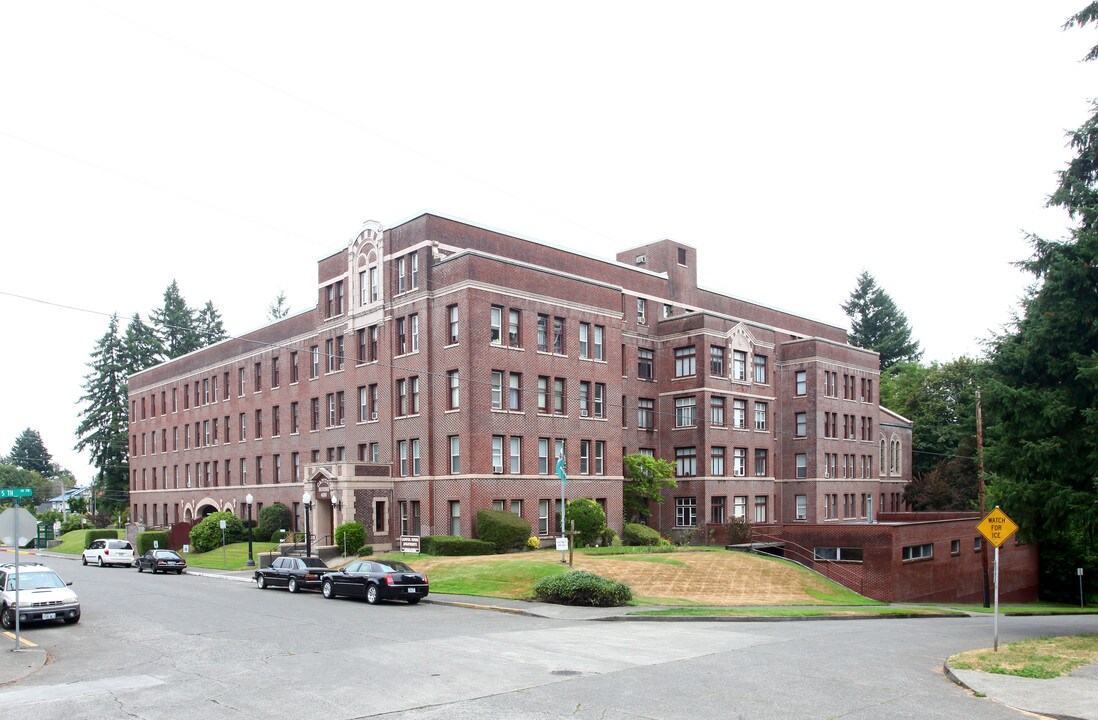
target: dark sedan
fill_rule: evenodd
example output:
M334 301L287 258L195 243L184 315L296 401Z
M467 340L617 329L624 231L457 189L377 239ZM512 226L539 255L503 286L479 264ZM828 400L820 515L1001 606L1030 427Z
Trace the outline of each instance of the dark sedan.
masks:
M426 574L418 573L405 563L397 561L360 561L352 563L342 570L324 575L322 585L322 592L325 597L331 599L341 595L365 598L369 604L375 604L382 599L404 600L414 605L429 594L429 584Z
M284 556L275 559L269 567L255 570L255 579L259 589L285 586L291 592L297 592L303 588L317 589L321 586L322 576L331 571L320 557L292 557Z
M136 560L137 570L141 572L148 568L153 574L159 572L174 572L180 575L187 566L186 562L175 550L159 549L154 549L148 551Z

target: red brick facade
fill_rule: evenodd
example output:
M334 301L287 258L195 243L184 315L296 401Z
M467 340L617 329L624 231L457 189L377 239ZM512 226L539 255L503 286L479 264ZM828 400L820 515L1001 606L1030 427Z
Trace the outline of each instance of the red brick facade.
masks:
M903 510L901 490L910 478L910 423L878 406L878 356L846 344L844 330L698 287L696 249L665 240L622 252L615 261L594 258L433 215L424 215L387 230L368 222L347 248L319 262L317 308L136 374L130 380L131 501L133 518L154 526L194 519L218 508L243 514L242 499L250 491L258 505L285 502L303 530L301 495L324 479L337 496L315 497L313 530L319 542L352 517L366 524L369 542L382 549L402 532L473 535L476 510L495 506L519 511L543 539L550 536L561 484L553 471L557 449L563 442L568 477L567 497L592 497L604 504L611 527L622 527L622 454L646 450L677 464L683 477L651 520L666 536L742 513L762 526L802 521L820 527L866 518L871 512Z

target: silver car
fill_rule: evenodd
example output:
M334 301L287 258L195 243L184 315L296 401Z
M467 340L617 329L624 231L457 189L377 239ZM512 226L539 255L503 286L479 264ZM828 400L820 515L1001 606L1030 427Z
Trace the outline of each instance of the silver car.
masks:
M69 587L72 582L66 583L50 568L40 563L28 563L20 565L18 576L18 605L16 601L16 568L14 564L0 564L0 625L9 630L15 627L17 612L20 624L36 621L62 620L67 624L79 623L81 612L78 596Z

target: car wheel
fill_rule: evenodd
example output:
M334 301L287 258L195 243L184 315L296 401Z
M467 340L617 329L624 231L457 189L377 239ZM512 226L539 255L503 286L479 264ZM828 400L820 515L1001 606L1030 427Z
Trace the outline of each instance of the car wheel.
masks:
M155 575L158 572L157 567L155 564L151 564L153 565L150 565L150 569L151 573Z
M67 617L63 618L64 623L69 625L78 623L80 619L80 615L73 617Z
M288 582L288 591L291 593L296 593L300 590L297 578L291 577Z
M370 604L377 604L379 600L379 592L376 584L370 583L366 589L366 601Z
M15 625L13 613L5 606L0 612L0 624L5 630L9 630L13 629Z
M257 586L260 589L266 589L267 586L265 576L259 575L256 580Z
M82 564L85 566L89 565L88 564L87 558L86 556L82 554Z
M105 567L105 564L101 555L98 559L98 563L97 563L100 568Z
M181 575L183 571L182 569L178 569L176 572L177 575Z
M330 599L336 599L336 592L334 588L334 584L330 580L325 580L322 586L322 593L325 598Z
M137 565L137 569L139 573L142 572L143 572L143 567L139 562Z
M413 598L409 598L407 601L409 605L415 605L419 603L420 599L419 597L415 597Z

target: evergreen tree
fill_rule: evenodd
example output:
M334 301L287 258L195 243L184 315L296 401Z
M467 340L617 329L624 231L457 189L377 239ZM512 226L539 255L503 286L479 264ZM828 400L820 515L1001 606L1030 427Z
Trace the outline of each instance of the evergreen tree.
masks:
M153 324L161 340L167 359L173 359L197 349L202 345L196 326L195 312L186 303L180 293L177 283L174 279L164 293L163 307L152 312Z
M986 409L989 420L988 468L996 473L989 489L1007 514L1019 523L1023 536L1041 541L1042 593L1050 597L1073 591L1076 567L1098 563L1098 323L1098 113L1069 135L1069 144L1078 154L1059 176L1059 183L1048 204L1065 208L1077 224L1065 241L1053 241L1031 236L1033 255L1019 266L1035 276L1013 328L994 339L989 346L992 377L988 385ZM1084 25L1098 19L1098 4L1093 3L1068 21L1067 26ZM1097 47L1086 58L1098 57Z
M196 319L196 330L198 335L200 346L208 346L226 339L228 335L225 331L220 313L214 306L212 301L208 300L204 307L199 312Z
M112 316L107 331L96 344L88 363L89 370L83 385L84 393L78 401L85 405L79 414L82 419L76 431L78 440L74 449L90 451L93 465L97 468L96 491L100 497L100 509L120 510L128 507L129 497L128 462L128 427L126 369L124 362L124 344L119 335L118 316Z
M11 450L8 461L11 465L38 473L44 477L49 477L53 475L54 466L51 455L45 446L39 433L33 429L27 428L17 438Z
M922 355L918 342L913 340L906 315L899 309L892 298L877 285L873 277L863 270L857 281L857 285L846 303L841 306L851 321L851 331L847 337L850 344L878 352L880 357L880 369L884 371L899 361L917 361Z
M275 321L287 317L290 311L289 307L286 303L286 297L284 291L280 291L268 309L267 314L267 320Z
M164 349L161 340L153 328L143 322L139 314L134 314L126 330L122 350L121 361L127 375L141 371L159 363L163 359Z

